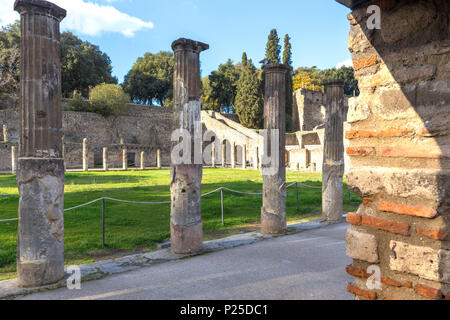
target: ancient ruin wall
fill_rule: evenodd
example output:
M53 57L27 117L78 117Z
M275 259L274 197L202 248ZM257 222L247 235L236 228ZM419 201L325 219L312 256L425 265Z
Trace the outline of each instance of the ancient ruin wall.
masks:
M369 30L367 26L367 5L354 11L349 17L351 28L349 44L361 93L358 98L351 99L348 120L350 127L345 136L349 139L347 152L351 157L351 170L347 177L351 188L364 199L357 213L348 214L348 222L352 225L347 235L347 255L354 259L352 265L347 267L347 272L355 277L355 282L348 285L348 291L354 293L358 299L441 299L450 294L450 245L449 241L450 175L450 23L450 3L446 0L426 1L386 0L373 2L381 7L381 30ZM370 265L381 268L380 288L370 288L367 283Z
M64 111L63 116L63 126L66 162L66 168L82 168L82 142L84 138L88 138L88 147L91 154L90 167L94 166L94 157L97 163L101 163L103 147L108 147L111 153L111 168L121 166L121 155L115 156L122 153L118 148L109 148L111 145L119 145L122 138L125 145L129 146L131 150L136 149L136 154L140 154L138 146L146 147L146 166L156 166L156 152L159 147L162 151L162 164L167 167L170 163L170 139L172 112L172 108L166 108L135 105L129 105L126 113L118 117L106 117L93 113ZM18 142L19 117L18 109L9 108L5 110L0 110L0 124L6 124L8 128L8 141ZM9 171L11 162L9 144L0 142L0 171Z

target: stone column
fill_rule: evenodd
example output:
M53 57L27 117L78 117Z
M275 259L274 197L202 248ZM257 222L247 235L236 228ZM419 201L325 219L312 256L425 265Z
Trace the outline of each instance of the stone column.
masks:
M259 149L260 148L256 147L254 153L254 157L253 164L254 170L259 170L259 160L258 162L259 156Z
M122 158L123 166L123 170L128 170L128 159L127 148L124 148L122 151Z
M17 0L13 8L21 14L21 72L19 157L17 172L17 180L20 194L19 213L17 267L19 285L25 287L35 287L54 283L64 278L64 161L62 157L62 127L60 41L60 22L66 16L66 11L49 2L36 0Z
M174 52L174 130L180 129L188 132L191 138L191 155L190 162L178 165L171 164L171 194L172 198L171 213L171 246L172 252L180 254L201 251L203 243L203 236L201 210L201 185L203 164L195 164L194 158L195 154L194 141L195 132L202 129L195 126L201 126L201 112L200 93L201 89L200 70L200 53L210 47L206 44L186 39L178 39L171 45Z
M222 167L225 168L226 168L226 143L222 142Z
M265 79L264 122L264 127L267 133L267 138L264 142L264 160L271 159L270 164L266 161L262 161L263 186L263 205L261 213L262 234L281 234L285 232L286 228L286 178L285 155L285 133L286 123L285 118L287 81L286 80L286 73L290 71L290 67L283 65L275 64L271 64L264 67ZM272 147L272 143L277 144Z
M83 141L83 171L88 171L88 160L89 162L88 153L87 138L84 138Z
M15 146L11 146L11 170L12 174L16 174L16 150Z
M4 142L8 142L7 126L8 125L3 125L3 140Z
M216 144L214 143L211 154L212 164L212 168L215 168L216 166L215 159L216 161L216 155L215 148Z
M103 169L104 171L108 171L109 170L108 157L108 148L104 147L103 150Z
M246 164L247 160L246 157L246 145L242 145L242 168L245 169L246 169Z
M161 169L162 165L161 158L161 151L159 148L157 151L157 169Z
M140 169L143 170L145 169L145 151L141 151L140 160Z
M325 87L326 103L326 114L323 161L323 175L322 198L322 216L323 222L341 222L343 214L343 185L344 163L343 119L344 115L344 88L345 82L342 80L333 80L322 83Z
M236 145L233 141L231 144L231 168L234 169L236 168Z

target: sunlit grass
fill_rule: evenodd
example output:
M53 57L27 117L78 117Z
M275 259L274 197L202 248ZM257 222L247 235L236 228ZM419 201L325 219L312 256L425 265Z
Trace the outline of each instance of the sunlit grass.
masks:
M118 203L107 201L106 208L106 248L101 247L101 202L66 213L65 218L65 254L66 264L93 262L96 259L137 251L155 250L157 243L170 238L170 205L147 205ZM146 202L170 200L170 170L152 170L147 171L67 173L65 179L65 209L103 197ZM261 196L238 195L225 191L225 227L221 222L220 192L202 198L202 215L204 222L205 239L213 238L249 225L255 226L260 220ZM202 192L203 194L223 186L244 192L262 192L262 177L260 171L221 169L204 169ZM287 209L288 220L297 221L309 213L321 213L321 189L300 188L299 197L301 210L297 211L295 186L288 190ZM17 231L17 222L0 223L0 280L15 271ZM0 175L0 219L17 218L18 202L19 197L15 177L10 175ZM288 183L297 181L321 187L321 174L312 173L288 172L287 177ZM352 193L350 201L346 194L344 200L345 210L353 210L361 200Z

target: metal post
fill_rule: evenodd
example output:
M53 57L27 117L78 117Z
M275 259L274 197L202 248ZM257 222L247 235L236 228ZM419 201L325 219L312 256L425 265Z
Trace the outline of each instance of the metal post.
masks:
M296 182L296 196L297 206L297 210L298 212L300 208L299 207L299 195L298 182Z
M222 225L225 226L224 217L224 204L223 189L221 189L221 209L222 221Z
M102 199L102 248L106 247L105 246L105 199Z

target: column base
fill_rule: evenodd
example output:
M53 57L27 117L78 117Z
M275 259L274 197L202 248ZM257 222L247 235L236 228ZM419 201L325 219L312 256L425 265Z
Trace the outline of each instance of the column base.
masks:
M270 213L266 211L264 207L261 210L261 230L263 234L271 235L282 234L286 233L287 225L286 218L286 214L278 213L279 214L274 213Z
M203 247L203 224L201 220L199 224L184 227L176 226L171 223L171 249L172 253L177 254L187 254L196 253L201 251Z

